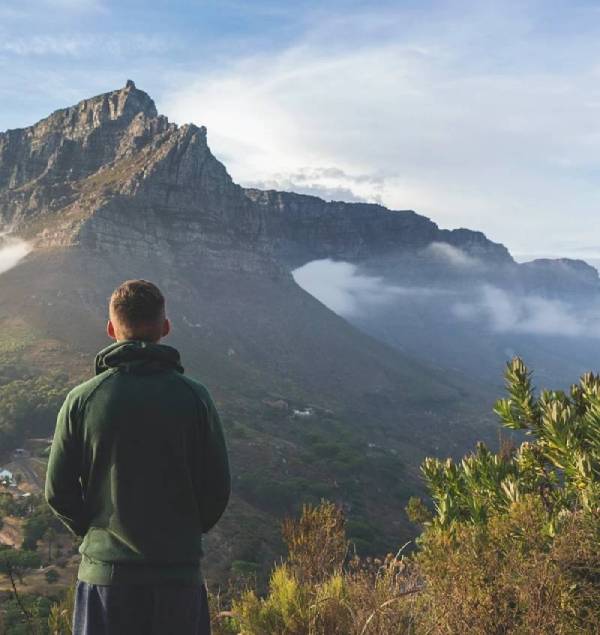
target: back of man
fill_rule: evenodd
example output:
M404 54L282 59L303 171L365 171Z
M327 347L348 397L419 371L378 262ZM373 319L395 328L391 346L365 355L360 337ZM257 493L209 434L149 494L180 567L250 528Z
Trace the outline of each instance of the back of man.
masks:
M124 282L111 296L107 333L117 341L96 355L96 377L71 390L59 412L46 478L46 499L53 510L73 533L83 538L75 601L73 632L84 635L139 633L198 635L210 632L206 592L201 573L202 535L213 527L223 513L230 495L230 478L227 451L219 416L207 388L184 375L177 349L158 343L170 330L161 292L149 282L137 280Z

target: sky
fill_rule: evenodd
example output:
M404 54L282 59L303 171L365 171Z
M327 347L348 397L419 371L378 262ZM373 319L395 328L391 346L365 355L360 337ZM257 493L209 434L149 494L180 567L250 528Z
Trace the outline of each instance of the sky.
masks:
M446 228L467 227L484 231L491 240L504 243L519 260L540 254L598 260L600 253L600 1L573 0L438 2L433 1L283 0L145 1L129 0L1 0L0 5L0 130L30 125L53 111L93 95L122 87L129 78L154 98L160 111L175 122L207 125L209 145L238 184L298 191L337 200L379 202L392 209L414 209Z

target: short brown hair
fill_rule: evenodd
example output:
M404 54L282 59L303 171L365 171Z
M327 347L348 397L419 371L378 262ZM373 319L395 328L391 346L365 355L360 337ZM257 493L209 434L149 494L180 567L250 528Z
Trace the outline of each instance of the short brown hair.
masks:
M165 315L165 298L157 286L150 282L142 279L126 280L116 288L110 297L109 308L111 319L115 318L129 338L152 339L158 339Z

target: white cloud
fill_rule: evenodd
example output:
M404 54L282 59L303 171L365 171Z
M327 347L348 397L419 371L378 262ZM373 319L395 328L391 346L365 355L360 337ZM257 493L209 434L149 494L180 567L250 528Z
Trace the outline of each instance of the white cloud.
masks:
M13 267L31 251L31 246L26 242L18 239L10 238L3 238L0 233L0 275Z
M327 201L338 200L349 202L357 202L382 203L380 194L385 178L367 174L350 174L336 167L329 167L303 167L292 173L275 173L267 180L245 182L246 187L253 187L265 190L270 189L282 191L291 191L302 194L317 196ZM368 197L358 194L361 190L369 193Z
M444 290L397 286L386 282L383 278L360 273L358 266L348 262L325 259L310 262L293 271L293 277L300 286L336 313L345 317L358 317L377 309L383 309L399 297L404 296L427 296L445 294Z
M386 311L399 299L410 297L431 300L430 310L440 312L439 299L444 298L444 307L449 307L452 315L459 320L475 323L494 332L549 336L586 337L600 338L600 304L584 305L561 300L545 298L539 295L520 293L489 284L482 284L469 291L447 288L404 286L396 285L380 277L362 273L357 265L348 262L323 259L307 263L293 272L294 279L300 286L335 312L346 318L369 318Z
M483 263L478 259L466 253L462 250L450 244L442 242L432 242L426 247L424 251L435 259L440 260L456 268L469 269L482 267Z
M108 55L119 56L130 54L158 54L166 52L172 47L170 43L161 38L132 33L133 34L116 34L112 36L98 36L91 34L63 36L40 35L12 37L5 37L0 43L0 53L9 53L20 57L33 56L75 56L96 54L100 48Z
M39 19L49 18L49 22L61 16L68 17L79 17L83 14L106 14L108 10L106 3L100 0L3 0L0 10L0 17L6 20L16 20L27 19L32 23Z
M538 295L519 294L490 285L483 285L474 298L456 303L452 306L453 313L458 317L465 320L483 322L489 325L493 331L529 334L577 337L600 337L600 306L583 308L565 301L545 298Z
M575 241L587 240L591 233L600 233L600 220L595 211L600 203L598 140L600 136L600 92L598 58L600 51L600 18L596 10L579 6L576 11L559 3L450 3L446 9L429 7L428 11L388 9L366 13L350 13L342 18L325 14L303 38L282 51L242 58L177 88L162 101L163 110L175 120L207 124L211 146L218 156L226 156L229 171L241 183L294 180L291 176L306 166L335 166L345 174L369 174L380 182L349 182L332 174L325 187L348 189L351 197L383 201L392 208L413 208L446 226L465 226L484 230L493 238L520 250L551 249L554 235L569 236ZM565 210L571 220L565 227ZM312 184L324 186L319 177Z

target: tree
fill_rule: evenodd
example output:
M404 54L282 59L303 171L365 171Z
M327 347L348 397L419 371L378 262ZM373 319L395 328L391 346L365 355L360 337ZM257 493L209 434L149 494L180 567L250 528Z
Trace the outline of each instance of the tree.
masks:
M23 547L30 550L36 550L38 541L45 536L49 529L53 529L54 534L51 534L53 540L55 539L57 530L63 530L58 520L44 501L36 499L32 502L34 507L32 512L25 522L23 528Z
M320 581L336 571L340 571L345 559L348 549L348 543L345 532L345 521L342 510L333 503L322 500L319 506L303 505L300 520L287 518L282 524L282 535L287 545L289 554L288 561L292 569L302 581L308 580L313 582Z
M22 584L25 571L37 568L41 565L41 560L38 554L32 551L26 550L18 550L6 545L0 545L0 573L9 576L16 576Z
M47 581L49 584L53 584L58 581L59 577L60 577L57 571L53 568L49 568L45 573L45 577Z
M57 536L56 530L51 526L46 529L43 536L47 543L48 551L48 561L51 562L52 560L52 547Z
M531 439L512 451L491 452L483 443L478 443L476 451L458 462L429 458L423 463L422 470L435 505L436 513L432 523L439 528L450 528L455 521L483 525L492 513L505 511L528 494L538 496L549 514L550 531L563 512L580 508L596 513L600 508L600 376L589 373L582 376L579 384L572 385L569 396L562 391L543 390L537 398L531 382L531 373L518 356L508 363L505 375L509 397L498 401L494 409L505 427L525 432Z

